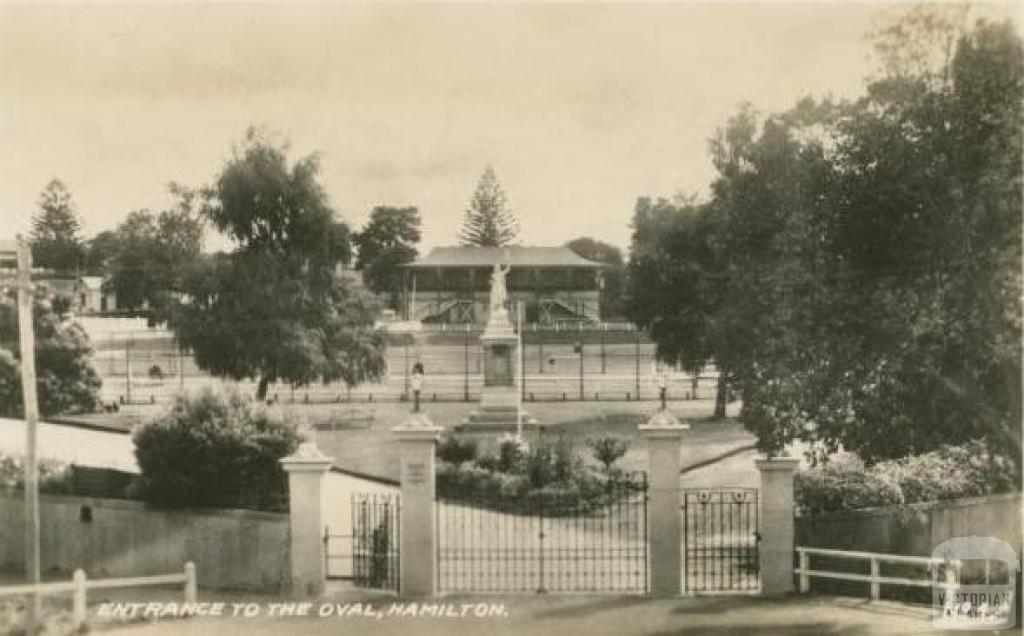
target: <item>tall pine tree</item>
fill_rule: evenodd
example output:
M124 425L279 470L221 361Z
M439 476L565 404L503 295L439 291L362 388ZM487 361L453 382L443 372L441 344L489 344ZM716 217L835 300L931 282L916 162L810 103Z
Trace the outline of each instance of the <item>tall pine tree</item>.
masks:
M488 166L481 177L464 217L463 225L459 233L459 238L463 245L470 246L496 247L511 244L519 234L519 227L512 212L507 207L507 197L500 184L493 168Z
M70 193L64 184L58 179L53 179L46 186L40 195L39 208L33 218L33 227L31 233L31 240L34 264L41 267L62 271L73 271L82 264L84 257L83 243L78 235L81 228L80 223L74 211Z

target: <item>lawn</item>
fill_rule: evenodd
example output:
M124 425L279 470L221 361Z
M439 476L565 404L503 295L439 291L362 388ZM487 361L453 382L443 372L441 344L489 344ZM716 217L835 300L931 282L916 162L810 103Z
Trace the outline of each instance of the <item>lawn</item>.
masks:
M338 466L372 475L397 479L399 474L398 447L391 429L409 418L410 405L406 403L281 405L274 406L311 425L317 422L338 422L353 410L373 416L368 426L314 432L317 443L325 454L334 457ZM613 435L632 438L630 449L619 464L630 471L646 469L646 454L636 428L659 408L656 402L553 402L527 404L530 415L541 423L546 437L566 436L576 442L582 451L586 438ZM713 400L669 402L669 410L691 428L684 433L680 462L684 469L719 457L742 446L753 444L755 438L734 418L739 405L731 405L728 419L712 420ZM78 415L75 419L127 428L161 412L166 406L130 406L115 414ZM474 403L426 403L423 409L434 422L448 431L461 422L479 405ZM720 481L714 476L718 469L716 465L695 471L686 481L689 486L697 479L716 484ZM486 447L495 443L501 433L476 433ZM741 458L745 463L733 467L741 472L749 463L747 454L726 461L736 464ZM535 437L540 433L528 432L529 437Z
M639 403L577 402L537 404L529 405L530 414L545 426L543 435L547 437L566 436L582 447L587 438L605 435L615 435L633 438L630 449L621 462L622 467L640 471L646 467L646 454L636 432L637 427L658 408L654 403ZM399 471L398 448L390 429L404 421L409 415L407 404L379 404L359 407L373 412L374 418L367 428L316 432L316 442L323 452L333 457L339 466L370 474L397 479ZM708 401L670 403L670 410L692 427L684 435L682 450L682 465L686 467L721 455L738 447L753 443L753 437L732 417L721 420L709 420L713 403ZM437 403L425 405L424 410L437 425L449 430L462 421L477 405ZM332 405L279 406L311 422L331 419L332 415L348 408ZM477 436L496 440L502 434L489 432ZM531 438L540 434L531 432Z

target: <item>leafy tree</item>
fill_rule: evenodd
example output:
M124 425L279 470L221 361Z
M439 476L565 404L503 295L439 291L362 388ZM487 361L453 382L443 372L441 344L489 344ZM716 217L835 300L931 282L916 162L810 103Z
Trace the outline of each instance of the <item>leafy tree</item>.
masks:
M633 234L628 271L627 295L630 318L648 331L656 344L658 359L673 364L678 364L691 373L698 373L719 354L721 344L716 338L724 331L716 318L722 307L721 278L716 269L717 262L710 235L712 228L708 206L678 205L663 199L653 202L648 198L640 198L636 205L633 221ZM721 374L719 396L716 402L715 417L725 417L725 374Z
M586 259L605 264L607 266L602 273L602 285L600 297L602 315L605 319L623 317L625 309L623 299L625 280L625 265L621 251L616 246L588 237L580 237L570 241L566 244L573 252Z
M465 215L459 237L463 245L493 247L507 245L513 242L519 234L519 227L511 211L507 207L507 196L500 184L493 168L488 166L481 177Z
M99 275L108 273L113 267L113 263L118 254L120 247L120 239L116 231L107 230L99 233L85 243L85 271L90 274Z
M347 225L335 220L326 195L317 180L317 160L310 156L290 164L285 147L250 129L243 146L233 154L210 192L203 213L216 227L238 243L234 252L217 256L191 274L186 285L187 297L171 312L170 323L182 344L192 350L198 366L220 377L258 379L257 398L264 399L270 382L285 380L297 385L341 379L350 385L379 378L384 368L384 338L373 326L377 308L373 302L336 275L337 266L348 262L351 256Z
M155 213L148 210L133 211L119 226L114 237L102 236L102 242L92 244L98 249L95 258L104 258L103 252L110 251L105 260L117 298L118 305L123 308L136 309L145 305L153 309L160 310L168 306L170 293L182 291L186 277L201 255L203 228L194 204L194 193L172 184L171 189L178 197L177 203L170 209Z
M706 228L685 221L681 212L637 215L631 279L642 295L631 295L631 305L648 325L668 325L658 333L659 355L714 359L743 396L742 421L758 435L760 448L773 453L796 437L813 443L822 455L843 447L870 463L980 439L993 455L1011 456L1020 475L1021 243L1021 98L1024 63L1021 43L1010 25L979 22L968 30L940 33L954 22L913 14L910 23L886 31L885 54L897 62L868 84L864 97L844 105L804 100L787 112L763 117L743 108L712 141L712 156L718 172L705 213ZM672 277L707 266L707 288L694 290ZM910 48L955 41L951 51L930 56ZM707 308L684 306L704 296Z
M236 390L219 391L206 387L195 393L178 394L167 412L145 423L132 434L141 474L136 494L145 501L171 507L218 507L275 510L287 509L287 478L278 460L296 451L300 439L295 427L278 414L256 404Z
M45 416L92 411L99 403L100 378L92 364L92 349L85 331L76 323L64 320L62 316L55 312L45 290L39 287L36 292L33 305L33 323L34 327L38 401L40 414ZM12 293L0 298L0 415L11 417L24 417L22 393L17 300Z
M70 193L64 183L57 179L53 179L46 186L40 196L38 211L34 214L31 235L33 262L36 266L67 272L74 272L84 261L84 250L79 234L81 225L75 213Z
M355 267L361 271L364 282L374 293L387 295L391 307L397 309L398 299L402 281L402 266L413 261L418 253L416 245L421 239L419 211L414 207L402 208L380 206L374 208L366 227L352 238L359 249Z

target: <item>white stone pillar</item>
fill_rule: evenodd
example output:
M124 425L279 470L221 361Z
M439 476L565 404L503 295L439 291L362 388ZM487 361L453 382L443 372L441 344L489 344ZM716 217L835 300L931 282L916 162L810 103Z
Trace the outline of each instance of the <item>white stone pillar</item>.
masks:
M322 492L323 477L333 463L333 458L324 456L312 441L301 444L294 454L280 460L283 468L288 474L289 490L291 594L299 598L319 596L323 592L325 579L325 565L323 537Z
M650 591L653 596L663 597L679 595L682 591L681 530L679 482L680 464L680 445L682 433L690 427L681 423L667 411L659 411L646 423L639 426L638 431L647 442L649 482L648 519L649 552L651 581Z
M762 595L779 595L794 592L794 506L793 479L799 460L791 457L758 458L755 463L760 473L760 530L761 540L758 551L761 582Z
M401 425L391 430L399 438L401 467L400 532L400 593L404 596L433 596L436 592L436 566L437 550L435 532L435 445L442 428L434 425L425 413L417 413Z

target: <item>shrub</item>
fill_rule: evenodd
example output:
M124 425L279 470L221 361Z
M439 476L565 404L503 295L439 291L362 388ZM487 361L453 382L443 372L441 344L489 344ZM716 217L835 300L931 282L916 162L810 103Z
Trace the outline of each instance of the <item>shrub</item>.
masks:
M569 440L561 438L554 442L540 441L526 448L510 438L499 443L498 454L481 456L473 465L445 463L440 466L436 475L437 493L444 499L468 502L493 509L510 511L543 507L546 514L592 509L626 494L631 481L620 471L614 469L599 471L584 464Z
M141 426L133 435L141 476L138 485L138 496L149 503L173 507L219 507L282 510L287 509L287 479L278 462L281 458L294 452L300 440L294 426L280 416L253 402L236 390L218 391L205 387L197 393L177 394L169 411Z
M795 481L795 499L801 511L810 513L935 501L1013 490L1012 469L1007 459L989 453L983 443L973 442L961 446L947 447L942 450L881 462L869 467L853 456L846 456L823 466L798 474Z
M60 461L40 458L37 462L37 476L40 492L55 494L71 494L72 466ZM0 455L0 491L24 491L24 471L25 461L23 456Z
M449 435L444 438L437 447L436 456L442 460L452 464L458 467L464 463L472 461L477 458L478 450L478 443L476 439L470 438L460 438L454 435Z
M593 452L595 458L605 467L606 471L610 471L614 463L624 456L629 447L629 440L613 436L604 436L594 439L589 439L587 442Z

